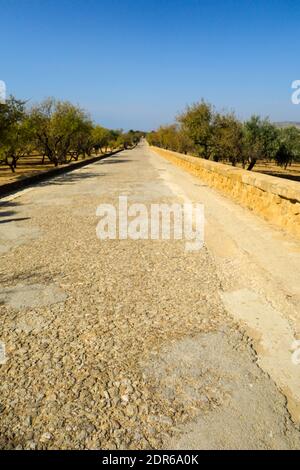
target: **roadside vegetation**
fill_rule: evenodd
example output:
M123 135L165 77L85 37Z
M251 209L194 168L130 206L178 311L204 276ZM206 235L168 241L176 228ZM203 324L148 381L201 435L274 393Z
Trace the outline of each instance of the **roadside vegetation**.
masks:
M204 100L187 107L185 111L177 116L175 124L161 126L158 130L148 133L147 138L149 144L178 152L197 156L219 162L228 163L234 166L240 166L245 169L252 170L257 163L263 161L273 162L277 165L286 168L293 163L300 163L300 130L293 126L281 128L273 124L268 120L255 115L245 122L241 122L233 112L227 113L218 113L213 106Z
M89 116L83 109L66 101L59 101L49 98L29 109L24 101L11 97L6 102L0 105L0 165L10 169L14 174L20 162L27 164L39 158L41 165L49 166L49 163L56 167L63 164L67 164L74 160L82 159L117 149L124 149L135 146L142 136L141 132L132 130L126 133L121 130L111 130L94 124Z

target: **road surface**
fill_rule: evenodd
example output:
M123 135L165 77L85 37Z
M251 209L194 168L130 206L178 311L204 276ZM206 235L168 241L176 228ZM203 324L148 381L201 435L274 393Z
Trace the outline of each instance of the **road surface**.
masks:
M0 341L5 350L5 359L0 367L0 448L11 449L209 449L246 449L300 448L300 432L290 415L297 421L297 395L300 366L293 366L288 345L298 326L297 308L299 297L299 246L248 212L206 187L202 181L173 166L143 144L97 163L41 184L0 201L1 277ZM99 240L96 236L97 217L96 210L100 203L117 204L119 195L127 195L129 202L145 203L204 202L207 222L204 248L198 251L185 251L185 240ZM286 342L277 342L281 331Z

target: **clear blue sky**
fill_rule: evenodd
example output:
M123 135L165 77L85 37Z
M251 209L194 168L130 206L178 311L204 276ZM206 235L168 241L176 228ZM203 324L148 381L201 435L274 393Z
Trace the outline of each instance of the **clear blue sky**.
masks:
M163 123L172 122L175 115L189 103L205 98L215 104L218 109L234 109L243 120L253 113L268 115L274 120L300 120L300 106L291 105L291 82L300 78L300 0L214 0L87 0L0 0L0 78L6 82L10 94L36 102L48 96L71 100L86 108L95 120L109 127L152 129Z

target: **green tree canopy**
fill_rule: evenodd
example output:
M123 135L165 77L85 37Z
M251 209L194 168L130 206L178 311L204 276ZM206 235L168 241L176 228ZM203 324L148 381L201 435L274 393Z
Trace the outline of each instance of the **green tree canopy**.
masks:
M50 161L57 165L62 163L66 163L68 154L72 149L77 138L77 142L84 129L90 128L90 120L84 111L68 102L61 101L57 101L53 98L49 98L37 106L33 107L30 112L29 116L37 148L48 157Z
M181 125L183 131L193 143L198 150L199 155L207 159L211 156L213 145L213 132L214 110L210 104L202 100L200 103L196 103L186 108L186 111L178 116L177 120Z

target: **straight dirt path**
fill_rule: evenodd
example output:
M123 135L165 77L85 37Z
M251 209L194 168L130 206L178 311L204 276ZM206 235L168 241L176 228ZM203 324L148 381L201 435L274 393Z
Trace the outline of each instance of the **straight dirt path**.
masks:
M1 286L0 340L2 344L2 364L0 370L0 448L58 449L245 448L300 448L300 432L290 418L282 388L258 360L238 309L236 295L258 296L256 286L260 276L268 276L249 254L246 262L251 264L254 281L244 293L249 268L240 257L240 247L234 243L223 218L231 214L231 222L238 225L236 211L241 210L203 186L200 181L178 169L152 152L143 144L134 149L39 185L12 198L0 199ZM129 202L154 203L172 203L187 200L204 202L207 211L208 231L204 248L197 252L184 251L185 241L117 240L100 241L96 236L96 208L101 203L117 204L119 195L128 195ZM290 297L283 304L285 320L293 321L295 297ZM260 305L274 289L270 275L264 292L253 300ZM276 309L282 300L279 290L274 299ZM3 361L3 345L7 357Z

